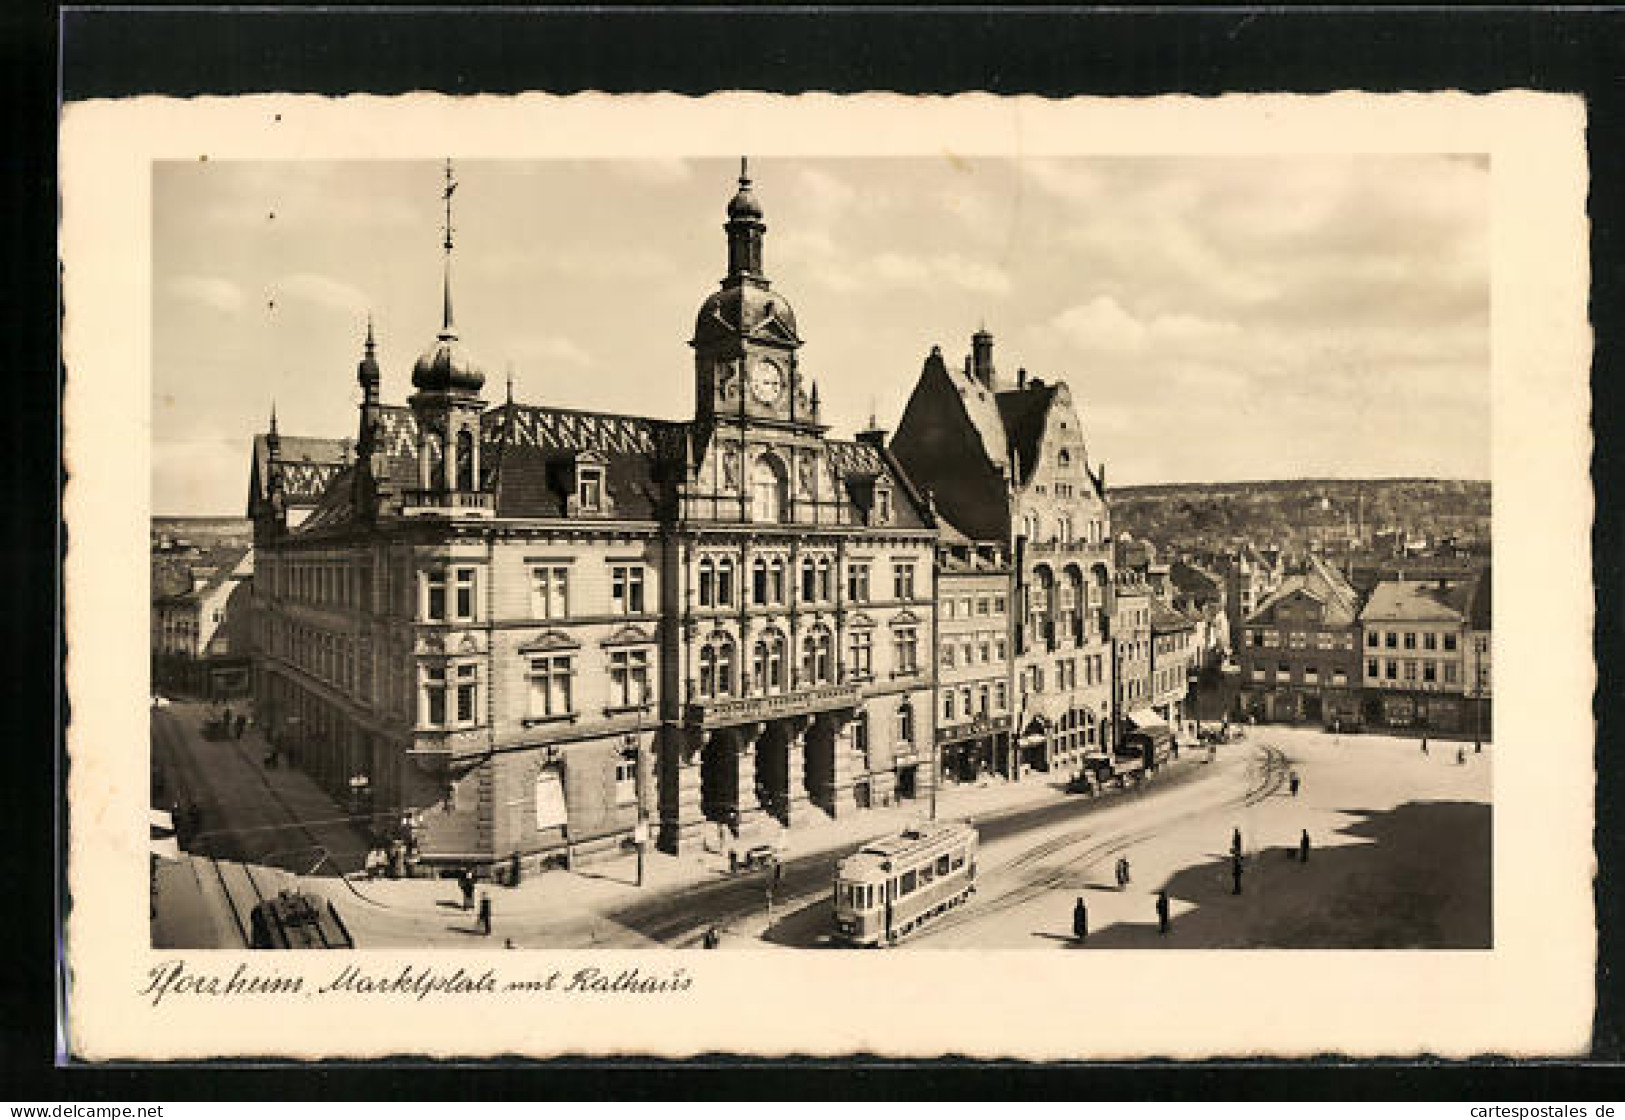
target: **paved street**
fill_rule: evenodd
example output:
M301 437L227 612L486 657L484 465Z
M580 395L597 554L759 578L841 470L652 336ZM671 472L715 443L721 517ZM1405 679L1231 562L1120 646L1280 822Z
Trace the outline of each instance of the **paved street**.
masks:
M1207 764L1196 751L1143 787L1090 800L1066 794L1046 776L943 794L939 815L974 819L981 837L979 889L973 903L909 939L903 949L1217 947L1472 947L1490 944L1489 749L1458 766L1454 744L1438 743L1423 757L1416 741L1261 726ZM331 869L358 867L365 841L304 774L260 766L261 743L203 739L201 706L179 705L153 712L155 747L176 784L205 807L204 826L192 851L286 869L335 903L360 946L425 944L446 947L695 947L708 926L718 925L724 949L829 947L830 886L836 861L868 840L919 819L926 806L912 803L793 830L770 920L764 874L730 874L716 852L650 857L640 890L633 858L531 876L518 888L487 887L496 915L492 939L482 937L450 880L341 880ZM165 942L210 936L196 899L176 890L169 897ZM1233 828L1241 828L1245 851L1242 895L1233 895L1228 847ZM1081 947L1071 936L1072 905L1081 894L1089 908L1091 936ZM1153 907L1158 887L1169 893L1174 926L1166 938L1157 932ZM1129 858L1134 881L1120 892L1111 879L1118 857ZM1309 863L1295 859L1302 829L1312 836ZM1294 770L1304 783L1294 799L1286 783Z

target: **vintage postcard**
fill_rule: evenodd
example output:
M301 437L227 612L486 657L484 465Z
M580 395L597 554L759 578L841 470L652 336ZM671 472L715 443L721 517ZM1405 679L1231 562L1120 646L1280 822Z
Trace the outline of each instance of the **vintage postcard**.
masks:
M68 551L69 1051L84 1060L258 1057L764 1055L1077 1059L1284 1055L1575 1055L1588 1046L1593 998L1589 343L1584 105L1571 97L1514 93L1125 100L827 96L145 99L68 105L62 135Z

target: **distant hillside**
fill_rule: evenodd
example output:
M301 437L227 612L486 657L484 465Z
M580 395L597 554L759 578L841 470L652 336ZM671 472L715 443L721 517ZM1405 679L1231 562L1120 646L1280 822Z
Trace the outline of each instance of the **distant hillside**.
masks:
M1110 490L1113 529L1163 545L1220 546L1243 541L1288 546L1314 540L1344 540L1361 531L1367 541L1376 533L1403 531L1432 538L1489 539L1492 489L1487 481L1409 478L1370 480L1323 479L1126 486Z
M183 541L194 547L205 550L220 545L252 544L252 525L247 518L180 516L154 516L151 521L150 537L154 547L163 541L179 542Z

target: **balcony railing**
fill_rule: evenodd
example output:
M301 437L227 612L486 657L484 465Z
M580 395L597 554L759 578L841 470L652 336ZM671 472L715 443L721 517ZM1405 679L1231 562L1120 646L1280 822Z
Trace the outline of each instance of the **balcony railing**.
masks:
M739 698L718 698L691 702L686 707L685 722L689 727L706 728L808 714L856 706L860 698L860 687L853 683L823 685L777 694Z
M1093 543L1077 540L1068 542L1054 541L1029 543L1028 552L1033 558L1060 557L1104 557L1109 547L1107 543Z
M427 509L476 512L489 512L493 510L493 495L485 492L421 489L413 488L404 491L405 505L411 509Z

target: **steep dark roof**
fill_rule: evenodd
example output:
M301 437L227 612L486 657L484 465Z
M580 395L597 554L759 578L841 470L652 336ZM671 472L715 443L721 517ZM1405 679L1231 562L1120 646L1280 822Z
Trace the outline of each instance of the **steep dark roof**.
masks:
M997 405L1005 430L1008 445L1018 458L1021 472L1019 482L1024 484L1030 479L1038 461L1040 447L1050 408L1057 390L1055 385L1042 384L996 392Z
M1150 607L1150 619L1152 633L1157 634L1194 629L1197 623L1182 612L1175 609L1160 600L1153 598Z
M344 462L347 448L353 445L353 441L297 436L278 436L276 454L272 455L268 433L255 435L253 446L253 480L257 491L250 499L266 500L274 483L278 486L288 508L310 507L317 503Z

